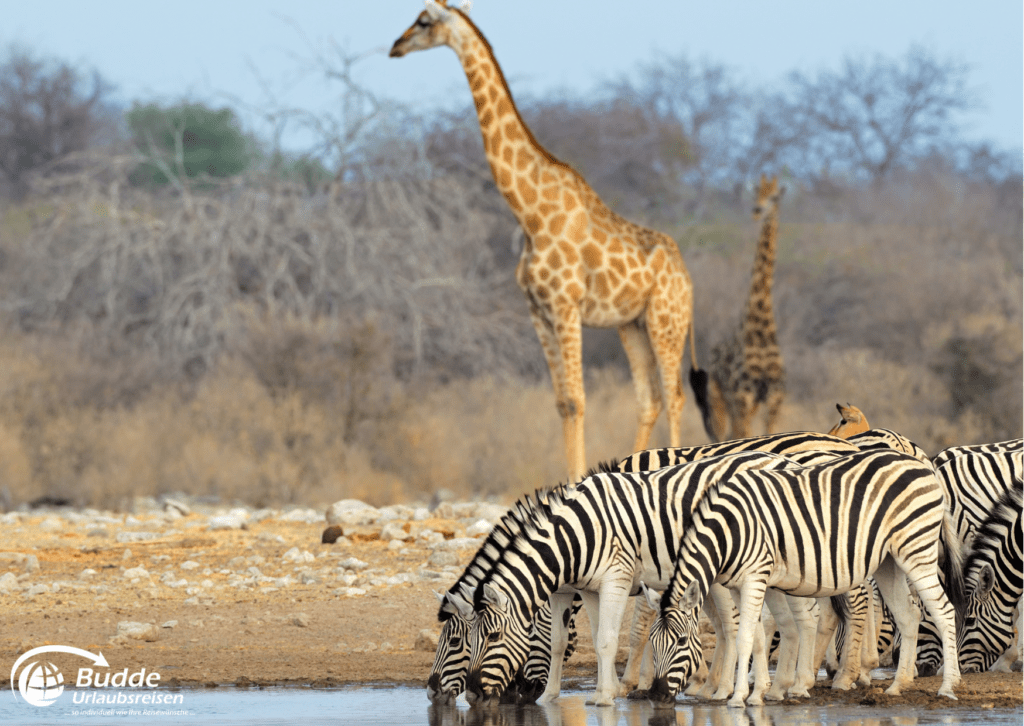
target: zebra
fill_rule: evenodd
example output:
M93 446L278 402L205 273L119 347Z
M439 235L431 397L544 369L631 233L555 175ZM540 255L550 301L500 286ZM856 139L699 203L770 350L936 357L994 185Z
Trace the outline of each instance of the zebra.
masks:
M993 443L948 447L944 449L932 459L933 466L937 469L944 465L951 460L965 454L990 453L1000 453L1020 451L1024 448L1024 439L1018 438L1001 442Z
M1024 504L1024 488L1019 480L1003 496L977 530L964 565L965 596L963 625L958 635L959 664L963 672L979 672L988 670L1008 647L1013 646L1014 610L1019 609L1024 588L1024 532L1022 528L1022 508Z
M621 622L627 598L638 593L641 580L654 587L669 581L676 544L694 504L708 485L744 469L793 466L787 458L762 452L743 452L646 472L593 474L576 483L525 499L533 515L477 587L472 603L462 602L467 617L471 617L471 656L466 698L473 704L493 704L526 657L528 627L536 612L549 599L555 604L567 586L581 590L589 613L596 614L595 648L598 662L597 688L591 703L610 706L620 691L614 661ZM558 695L562 664L553 658L547 688L538 700L545 703ZM722 589L711 593L719 612L731 612L732 600ZM732 692L731 677L719 685L719 694ZM557 621L553 624L552 651L558 648ZM727 641L725 659L733 657Z
M837 454L851 453L861 450L855 445L844 441L842 437L808 431L796 431L764 435L697 446L651 449L635 453L625 458L601 463L598 467L598 472L628 472L656 470L709 457L745 451L763 451L784 456L804 465L829 460ZM649 676L641 677L639 673L641 665L633 655L640 652L640 645L648 641L649 628L656 611L648 606L645 598L637 597L630 632L630 654L622 678L623 684L637 684L637 689L630 697L641 697L649 686ZM723 662L716 657L710 676L701 688L696 681L686 693L709 698L720 681L719 667ZM721 641L724 625L716 618L711 619Z
M919 446L901 434L890 429L880 428L874 428L867 431L849 436L845 440L856 446L862 451L889 449L905 453L932 467L930 456Z
M943 462L937 468L936 473L951 515L961 547L969 548L976 533L1002 498L1020 481L1024 480L1024 455L1021 438L998 443L956 448L943 450L934 460ZM921 625L916 656L918 672L921 676L936 674L942 662L942 653L939 636L932 622L926 616Z
M438 615L442 627L427 687L428 699L437 704L450 704L464 691L469 661L469 622L456 607L454 599L459 592L470 597L480 579L512 540L530 512L519 505L514 505L496 524L458 580L444 593L435 593L440 605ZM538 684L534 681L542 674L545 681L552 651L550 647L551 609L548 603L539 612L531 627L529 656L523 670L517 674L515 688L502 697L522 702L528 700L531 694L542 691L546 683ZM581 604L580 599L573 599L568 626L575 641L575 616ZM567 643L563 660L571 654Z
M940 627L947 663L939 694L955 699L954 688L961 682L956 655L954 612L938 580L938 541L953 538L951 518L944 512L942 493L931 466L898 451L879 450L854 454L812 467L738 472L710 487L697 505L680 541L674 573L660 601L660 611L651 630L655 678L651 691L652 700L671 701L701 651L696 629L696 611L716 581L739 592L740 612L736 689L728 705L742 708L749 691L746 674L754 629L769 587L799 596L818 597L847 592L873 574L907 643L914 645L919 614L911 604L908 581ZM897 674L887 693L895 696L914 679L911 651L902 653ZM761 697L755 690L751 702L757 704Z
M838 677L840 668L840 656L845 653L848 637L849 620L853 615L853 611L866 610L869 628L865 632L861 664L861 676L857 681L863 685L870 685L870 673L874 668L893 665L892 650L897 634L891 612L884 602L877 584L872 578L868 580L868 587L854 590L849 593L847 598L836 597L831 599L837 622L834 631L834 637L830 639L825 660L825 666L828 676L834 679ZM872 597L870 607L867 598L867 589L870 589Z

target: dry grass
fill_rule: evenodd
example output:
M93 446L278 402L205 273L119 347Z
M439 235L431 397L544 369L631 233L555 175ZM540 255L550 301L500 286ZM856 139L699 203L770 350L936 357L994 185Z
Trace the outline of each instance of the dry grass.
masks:
M564 473L561 427L543 357L513 278L517 238L495 192L455 179L378 183L308 194L277 185L240 187L202 198L151 197L119 187L116 163L0 213L0 308L7 312L0 357L0 504L18 504L48 494L86 504L119 505L132 496L180 491L260 504L321 503L354 496L375 503L430 499L439 490L506 501L524 491L557 483ZM826 431L836 422L835 402L853 403L876 425L896 429L933 453L946 446L1021 436L1024 355L1019 200L1008 211L993 191L926 180L824 199L793 192L784 204L775 288L776 312L789 381L781 428ZM720 221L675 230L694 282L698 361L737 323L747 290L757 231L754 224L725 213ZM591 464L628 453L635 433L635 402L615 333L587 338L587 450ZM694 444L707 441L691 399L684 410L683 441ZM667 427L662 419L650 444L667 445Z

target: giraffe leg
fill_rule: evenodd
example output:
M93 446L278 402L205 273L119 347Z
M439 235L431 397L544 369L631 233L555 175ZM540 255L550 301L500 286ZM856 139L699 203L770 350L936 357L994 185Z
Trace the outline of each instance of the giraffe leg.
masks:
M571 306L565 306L556 314L531 306L531 319L548 363L556 398L556 406L562 421L569 480L575 482L583 478L586 471L583 421L585 408L582 368L582 336L579 310Z
M669 285L650 300L644 317L647 331L656 361L666 405L670 435L670 446L677 447L681 445L681 416L685 401L685 394L681 376L682 358L692 317L692 288Z
M781 410L782 404L784 397L784 391L779 386L771 390L768 395L765 406L764 422L765 424L765 433L770 434L775 432L777 423Z
M727 429L729 425L729 412L720 383L713 378L708 381L708 404L710 412L710 418L713 435L712 439L717 442L725 439Z
M660 413L662 405L661 397L654 375L657 365L650 341L646 333L635 322L619 327L618 332L627 357L635 390L638 407L638 427L634 445L634 451L640 451L646 448L650 435Z
M730 439L744 439L750 436L751 421L756 410L757 405L755 401L753 392L742 390L736 392L731 412L732 429L730 435Z

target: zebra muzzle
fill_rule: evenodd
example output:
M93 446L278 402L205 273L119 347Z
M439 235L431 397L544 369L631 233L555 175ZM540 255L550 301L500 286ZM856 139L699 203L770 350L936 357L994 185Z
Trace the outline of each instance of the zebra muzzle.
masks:
M662 677L655 678L650 688L647 693L647 697L655 704L665 704L674 703L676 694L669 684L667 678Z

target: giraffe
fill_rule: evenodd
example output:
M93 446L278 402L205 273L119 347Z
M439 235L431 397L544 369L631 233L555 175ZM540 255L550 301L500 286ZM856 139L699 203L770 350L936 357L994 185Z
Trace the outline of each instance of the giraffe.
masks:
M828 432L831 435L846 439L853 435L865 432L869 430L870 426L866 417L858 408L847 403L845 407L837 403L836 407L841 416L841 421Z
M746 310L740 326L733 336L713 349L707 374L700 376L691 376L691 381L707 434L713 440L746 438L750 435L751 420L758 407L764 402L766 434L773 432L785 393L783 361L777 340L771 293L778 233L778 204L786 188L779 188L777 176L769 180L762 174L753 213L754 220L762 223Z
M693 297L691 281L678 247L669 236L627 221L610 210L578 172L549 153L536 139L518 112L504 76L488 41L463 10L447 7L447 0L427 0L424 10L391 47L391 58L447 44L457 55L468 81L478 115L485 153L497 185L526 235L515 278L527 299L530 317L548 363L562 424L569 479L578 481L586 473L583 424L585 409L582 362L582 327L616 327L627 356L639 409L634 450L644 449L666 398L671 445L681 445L681 414L686 396L681 381L682 356L689 334L692 365L696 369L692 325Z

